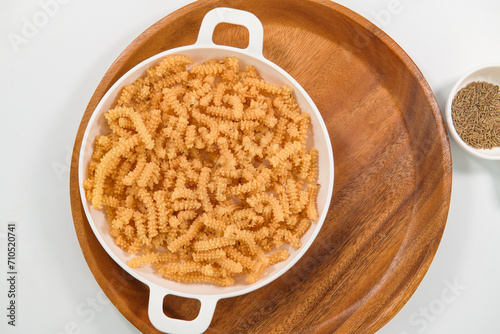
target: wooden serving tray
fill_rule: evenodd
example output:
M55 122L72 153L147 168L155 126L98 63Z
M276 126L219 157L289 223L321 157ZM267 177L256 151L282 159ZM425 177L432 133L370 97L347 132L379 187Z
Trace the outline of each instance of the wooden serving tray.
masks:
M333 198L326 221L316 240L301 260L284 275L272 283L249 294L219 301L208 333L374 333L393 317L411 296L424 276L438 247L445 225L450 201L452 170L449 144L441 113L431 90L416 66L398 45L374 25L355 13L333 2L318 0L205 0L188 5L160 20L131 43L112 65L97 88L85 112L76 138L71 168L70 193L75 229L87 263L104 292L125 317L143 333L159 333L148 320L148 288L127 274L108 256L95 237L85 216L79 195L77 174L78 156L85 127L99 100L117 79L140 61L165 50L194 43L203 17L210 9L221 6L237 8L252 12L260 19L264 27L264 56L290 73L307 91L321 112L330 133L335 162L335 181ZM248 36L246 30L238 26L223 24L216 29L214 39L218 44L245 47ZM164 310L168 315L192 319L197 315L196 302L181 298L165 299Z

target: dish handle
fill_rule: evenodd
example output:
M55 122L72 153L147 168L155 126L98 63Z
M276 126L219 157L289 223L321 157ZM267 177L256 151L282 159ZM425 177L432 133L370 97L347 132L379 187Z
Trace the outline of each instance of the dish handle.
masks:
M219 7L208 12L203 19L199 32L197 41L194 45L199 47L206 46L212 47L216 45L213 41L213 33L216 26L221 23L229 23L243 26L248 29L249 35L249 44L244 50L251 55L258 58L263 58L263 26L259 19L253 14L246 11L224 7Z
M163 289L152 285L149 285L150 293L148 309L148 314L151 322L155 328L165 333L178 334L186 334L203 333L210 325L216 306L218 299L209 297L198 298L201 305L198 316L193 320L184 320L169 318L163 311L163 300L169 293Z

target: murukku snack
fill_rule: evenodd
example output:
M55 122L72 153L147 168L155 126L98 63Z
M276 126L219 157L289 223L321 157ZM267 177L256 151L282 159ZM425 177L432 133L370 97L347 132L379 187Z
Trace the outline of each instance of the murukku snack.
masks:
M115 106L104 114L110 133L96 137L87 179L83 185L88 199L94 208L105 210L116 245L134 256L129 262L130 267L151 266L166 279L188 283L205 283L230 286L238 275L243 275L248 283L255 283L268 267L288 259L292 250L301 247L300 239L318 217L317 204L318 150L306 146L310 123L310 116L300 110L290 87L277 85L263 80L252 65L241 71L238 58L213 59L195 66L190 58L182 55L172 55L146 71L146 76L123 88Z

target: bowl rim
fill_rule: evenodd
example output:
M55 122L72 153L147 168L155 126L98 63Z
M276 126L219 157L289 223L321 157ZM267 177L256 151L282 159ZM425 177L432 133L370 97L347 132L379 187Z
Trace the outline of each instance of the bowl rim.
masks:
M452 114L452 107L453 99L464 84L475 81L476 80L467 80L472 76L478 72L490 69L497 68L500 73L500 63L494 63L489 63L477 66L469 70L458 79L451 90L448 97L445 108L445 117L448 131L456 142L458 143L460 147L468 153L476 157L489 160L500 160L500 152L496 155L492 155L484 153L487 149L477 149L470 146L462 140L457 131L453 123Z
M79 154L78 179L81 199L86 217L96 237L103 248L119 266L136 279L149 286L152 291L161 291L165 294L170 294L182 297L209 300L217 300L246 294L267 285L281 276L297 263L308 250L316 238L324 222L330 206L333 192L334 176L334 166L333 153L329 133L320 112L311 98L299 83L289 74L279 66L262 56L249 53L243 49L215 44L206 45L195 43L195 44L171 49L159 53L140 62L120 77L105 93L95 108L88 122L83 136ZM179 54L183 52L205 48L220 51L229 51L262 62L271 67L284 77L293 83L292 89L300 91L317 117L320 128L320 133L324 136L328 151L321 154L327 154L327 160L330 167L328 185L320 185L327 188L325 206L318 220L315 225L312 235L297 251L298 253L290 262L277 272L237 291L217 294L198 294L173 290L159 285L143 277L118 257L108 246L92 217L86 198L82 183L84 179L83 174L84 170L83 165L85 152L90 144L88 139L90 131L101 113L100 111L107 100L113 97L113 91L132 75L138 71L144 66L172 54Z

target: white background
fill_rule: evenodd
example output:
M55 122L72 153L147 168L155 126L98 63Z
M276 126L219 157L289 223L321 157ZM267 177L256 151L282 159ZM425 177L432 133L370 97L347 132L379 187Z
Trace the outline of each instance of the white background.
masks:
M48 10L51 16L44 14L43 5L54 0L0 0L0 143L1 147L0 184L0 333L134 333L138 332L103 295L87 266L80 249L73 226L69 200L69 159L76 132L87 103L106 70L127 45L148 27L169 13L191 2L187 0L159 0L137 1L58 0L61 4ZM469 156L452 141L453 171L453 187L449 218L441 244L429 271L414 295L401 311L379 333L383 334L444 333L500 333L500 195L500 161L487 161ZM481 64L500 61L500 2L495 0L344 0L339 2L357 12L376 24L391 36L410 56L421 70L431 86L442 109L453 84L465 72ZM6 325L7 288L6 275L6 224L15 221L18 227L18 316L16 329ZM22 31L27 21L41 25L37 30ZM13 43L14 34L26 39Z

